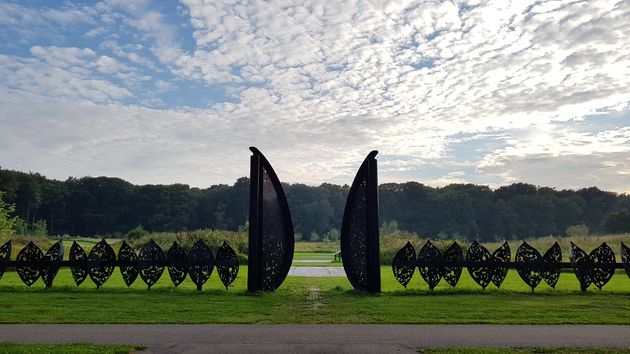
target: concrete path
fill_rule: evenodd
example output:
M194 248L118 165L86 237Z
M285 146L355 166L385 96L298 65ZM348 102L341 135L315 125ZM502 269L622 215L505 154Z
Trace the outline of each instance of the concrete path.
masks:
M295 276L318 277L345 277L346 275L343 267L305 267L291 267L288 276Z
M373 353L417 353L417 348L445 347L587 347L630 348L630 326L568 325L560 326L498 325L273 325L163 325L0 325L0 342L25 343L85 343L108 344L146 344L150 353Z

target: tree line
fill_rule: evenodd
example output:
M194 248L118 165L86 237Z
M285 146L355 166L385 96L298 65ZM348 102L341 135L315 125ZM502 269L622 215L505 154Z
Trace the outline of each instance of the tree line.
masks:
M52 235L122 235L139 226L150 232L208 229L243 231L247 227L249 187L249 178L240 178L232 185L220 184L205 188L192 188L184 184L160 185L134 185L120 178L102 177L69 178L64 181L49 179L39 174L0 169L0 188L5 203L15 206L14 214L26 229L45 226L46 232ZM601 190L595 187L576 190L558 190L521 183L504 186L494 190L486 186L467 184L452 184L438 189L415 182L382 184L379 188L380 216L384 232L399 229L416 233L424 237L437 238L455 238L485 241L566 234L568 230L589 230L593 234L630 232L630 196ZM318 186L309 186L302 184L283 184L293 219L297 238L314 241L338 239L340 227L349 186L324 183Z

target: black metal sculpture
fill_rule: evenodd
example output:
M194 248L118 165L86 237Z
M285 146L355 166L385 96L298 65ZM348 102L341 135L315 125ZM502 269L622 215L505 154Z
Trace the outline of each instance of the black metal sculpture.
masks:
M468 263L468 270L473 280L479 284L484 290L491 281L499 288L508 272L507 264L510 259L510 251L509 246L506 242L491 254L487 249L476 241L474 241L469 248L467 252L466 259Z
M543 280L554 289L559 278L561 267L562 256L560 247L556 241L553 246L549 248L545 254L541 256L540 253L526 242L523 242L516 252L515 260L517 272L523 281L530 286L533 292L536 286Z
M164 271L165 255L161 248L151 239L141 249L138 256L138 264L139 274L142 279L147 285L149 289L159 280Z
M103 239L92 248L87 258L87 271L89 276L96 285L98 290L107 280L113 272L116 259L114 251L110 245Z
M87 264L87 260L88 256L80 245L75 241L74 241L70 249L69 259L71 263L71 272L76 285L79 286L86 278L88 274Z
M379 255L378 187L376 151L371 151L363 162L358 171L349 192L344 212L340 239L341 253L344 269L350 283L356 289L376 293L381 292L381 285Z
M249 147L253 154L250 160L249 235L248 276L248 292L273 291L279 287L287 276L291 266L294 247L294 231L288 204L281 184L276 174L268 161L257 148Z
M441 251L428 240L423 246L418 254L419 268L419 273L428 285L430 290L433 290L438 284L444 274L443 257Z
M58 241L53 245L49 249L44 256L44 259L48 261L41 269L41 276L46 288L52 287L53 281L58 272L61 267L61 263L63 259L64 253L64 247L62 241Z
M238 259L236 252L224 241L221 247L218 249L216 258L217 266L217 272L219 276L221 281L227 290L228 288L233 282L235 280L239 270L239 266Z
M41 250L31 241L19 252L16 259L18 263L16 270L21 280L29 287L39 279L41 272L41 266L44 256Z
M464 260L464 256L463 251L459 245L454 241L449 248L445 251L443 255L444 260L444 264L443 276L445 280L450 286L455 287L458 282L462 272L462 268L461 264Z
M118 254L119 268L123 279L126 285L130 287L137 278L138 274L138 257L136 253L133 248L123 241Z
M406 288L407 285L410 281L413 276L417 262L416 252L414 246L409 242L407 242L404 247L399 250L394 257L392 264L392 269L395 277L398 282Z
M628 248L622 241L621 244L620 250L623 266L625 270L629 278L630 276L630 248Z
M187 260L188 272L192 281L196 284L198 291L201 291L203 285L210 277L214 267L214 258L211 250L202 240L198 240L191 249L188 255Z
M561 249L557 241L547 250L543 256L543 260L544 268L542 273L542 277L545 282L551 287L555 289L555 285L556 285L560 275L561 270L562 254Z
M3 244L0 248L0 279L1 279L6 269L6 264L10 259L11 254L12 250L12 245L11 240L8 240L7 242Z
M588 255L571 241L570 246L570 260L577 278L580 283L581 291L586 291L589 285L593 284L600 289L612 278L615 270L615 258L614 253L610 247L604 242L598 247L593 250Z
M183 248L175 241L172 245L167 252L166 257L168 265L168 270L171 280L175 287L176 287L184 281L188 273L186 262L187 257L185 252Z

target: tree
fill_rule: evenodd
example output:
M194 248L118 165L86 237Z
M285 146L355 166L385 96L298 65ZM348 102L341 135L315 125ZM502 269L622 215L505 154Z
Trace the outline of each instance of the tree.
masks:
M3 199L3 192L0 192L0 237L9 237L13 235L14 231L15 217L11 217L11 215L15 210L15 206L11 204L5 203Z

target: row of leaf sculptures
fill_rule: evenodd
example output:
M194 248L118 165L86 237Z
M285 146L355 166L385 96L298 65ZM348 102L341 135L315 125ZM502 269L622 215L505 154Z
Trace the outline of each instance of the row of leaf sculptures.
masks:
M55 277L62 266L69 266L77 287L89 276L99 289L112 274L116 266L118 266L125 284L130 287L139 276L150 289L159 279L166 267L173 284L177 287L189 275L199 292L212 273L215 265L221 282L227 289L236 278L239 268L238 258L234 250L225 242L218 250L215 258L210 248L202 240L198 240L188 253L176 242L165 252L151 239L137 252L123 240L117 259L113 248L104 240L96 243L88 255L78 243L74 242L70 248L69 261L64 261L64 247L61 241L54 244L45 254L32 242L19 251L15 261L10 260L12 247L10 239L0 249L0 279L8 266L14 266L20 278L27 286L31 286L41 277L47 289L51 287Z
M570 244L570 263L563 263L561 249L557 242L542 255L540 252L526 242L522 243L516 252L515 261L511 262L510 248L507 242L491 253L482 245L475 241L469 247L465 256L461 247L455 241L444 253L428 240L417 253L410 241L396 253L392 265L394 276L400 284L406 287L417 267L420 274L432 291L443 278L452 287L456 287L462 272L462 268L466 267L472 279L484 289L492 282L495 286L500 287L510 268L516 269L520 277L533 291L543 280L554 289L562 268L572 268L580 284L581 290L584 291L592 284L601 289L612 277L616 268L623 267L630 278L630 248L621 242L621 264L616 264L614 252L605 242L588 254L572 242Z

